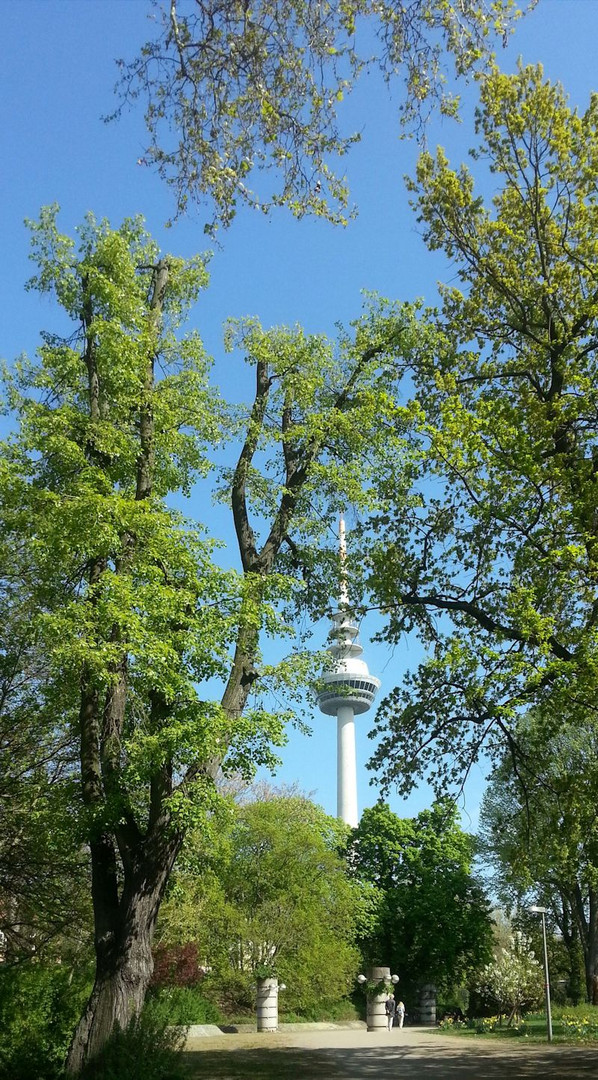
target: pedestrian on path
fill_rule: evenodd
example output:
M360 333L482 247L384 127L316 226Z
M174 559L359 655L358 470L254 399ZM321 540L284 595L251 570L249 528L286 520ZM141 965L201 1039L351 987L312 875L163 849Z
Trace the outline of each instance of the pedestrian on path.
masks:
M405 1007L404 1003L400 1000L396 1005L396 1013L398 1025L399 1029L403 1027L405 1013Z
M385 1009L387 1017L388 1027L389 1032L392 1029L394 1020L396 1004L394 997L391 993L387 999L385 1005Z

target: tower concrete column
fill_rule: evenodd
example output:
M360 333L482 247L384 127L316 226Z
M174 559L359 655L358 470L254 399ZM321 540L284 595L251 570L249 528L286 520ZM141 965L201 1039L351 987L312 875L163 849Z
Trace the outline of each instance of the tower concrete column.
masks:
M352 827L356 829L358 822L357 781L354 711L351 705L341 705L337 712L337 816Z

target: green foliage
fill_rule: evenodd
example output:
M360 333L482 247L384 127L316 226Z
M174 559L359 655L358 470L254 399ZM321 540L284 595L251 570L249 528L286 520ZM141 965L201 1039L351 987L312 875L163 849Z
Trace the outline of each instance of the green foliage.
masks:
M55 877L68 893L68 877L85 853L93 864L96 953L100 970L108 940L112 954L99 982L106 995L103 1035L116 1021L124 1029L141 1002L150 973L148 940L168 871L184 828L207 812L215 797L211 779L191 772L226 748L231 725L219 704L207 699L201 683L224 674L238 626L239 578L219 569L213 559L213 544L172 506L172 492L185 492L208 468L208 451L220 437L224 412L207 379L208 362L197 334L182 334L181 321L207 280L204 259L162 258L137 218L114 229L88 215L75 242L59 233L56 207L50 207L31 226L37 273L29 286L56 297L66 317L64 336L45 333L36 363L21 361L5 379L15 427L0 449L0 517L7 560L2 585L3 601L23 639L15 668L19 696L8 701L13 713L22 698L22 732L41 732L42 765L38 767L37 834L27 821L27 843L51 837L47 858L63 844ZM130 966L130 997L111 992L110 979L120 975L112 944L137 917L136 901L142 880L145 899L153 892L145 924L130 934L144 955ZM265 737L255 716L237 731L259 746L281 732L270 719ZM18 794L36 794L34 762L30 755ZM19 895L17 880L12 892L23 913L30 897ZM37 923L48 922L53 911L36 911ZM39 899L51 896L52 874ZM68 920L74 906L69 899L62 917ZM68 1062L77 1070L83 1057ZM109 1020L121 1002L124 1011Z
M72 745L57 736L52 726L63 696L47 692L44 682L49 667L32 641L30 609L22 610L12 597L7 606L6 619L1 621L0 704L0 931L3 936L3 958L13 961L35 955L46 960L61 957L66 963L87 953L91 949L87 862L71 811L74 794Z
M564 1013L562 1019L562 1023L566 1033L581 1041L588 1041L598 1039L598 1019L594 1014L581 1016L569 1013Z
M426 450L412 479L411 504L394 499L391 474L380 476L388 510L371 524L380 532L373 553L372 588L388 616L386 637L395 643L407 629L416 627L431 654L416 673L381 704L376 729L381 738L374 760L386 779L406 791L426 769L440 790L459 783L482 748L501 751L523 707L547 703L546 716L557 716L571 699L592 709L596 694L597 494L595 460L598 373L596 347L598 311L593 268L596 262L598 201L593 180L598 152L596 96L582 115L568 107L563 89L545 80L541 67L528 67L509 77L492 68L480 82L475 175L465 166L452 168L443 150L422 155L411 190L429 248L440 249L454 262L460 284L442 288L442 311L436 314L437 346L415 369L413 392L422 412L413 439ZM479 192L489 174L495 194L487 203Z
M4 958L12 961L29 956L70 959L88 948L90 920L86 860L70 810L75 794L73 778L75 757L70 739L56 729L56 718L64 707L65 692L51 683L49 659L36 641L32 623L37 613L34 600L21 586L31 567L31 554L26 544L17 549L8 533L0 541L0 558L4 575L0 592L0 930L3 936Z
M500 1032L503 1030L503 1015L493 1015L495 1016L480 1017L470 1022L469 1026L474 1028L476 1034L486 1034ZM529 1033L529 1026L525 1021L519 1020L514 1020L505 1030L510 1034L514 1034L527 1036Z
M401 993L415 995L419 986L432 981L441 992L466 984L489 956L491 933L488 903L480 886L472 875L473 841L459 828L455 807L448 803L438 804L413 819L399 819L383 803L365 810L359 825L352 835L349 850L350 866L358 881L374 888L377 901L372 919L360 933L360 943L369 962L391 964L392 972L400 975Z
M481 818L485 856L494 858L506 896L511 886L511 897L523 897L535 888L547 894L558 881L564 891L574 891L576 882L584 894L598 886L598 837L596 833L595 811L598 779L598 734L594 716L573 708L555 718L533 711L521 718L516 731L521 761L519 779L511 774L506 759L494 772L484 800Z
M279 1017L283 1023L337 1023L363 1020L364 1013L357 1008L350 1000L344 998L339 1001L319 1001L310 1006L306 1006L299 1012L293 1012L287 1008L285 1000L285 991L279 997Z
M186 1036L185 1029L173 1027L167 1016L151 1006L138 1018L133 1020L125 1031L116 1029L97 1056L85 1066L79 1075L80 1080L137 1080L141 1072L145 1080L184 1080L187 1074L181 1056Z
M62 692L60 723L67 732L82 679L108 708L126 656L128 703L117 742L103 750L105 790L90 814L96 828L131 813L143 828L147 820L146 787L165 761L178 770L215 751L225 724L217 706L202 699L197 685L222 671L235 627L236 582L234 574L220 572L211 559L212 545L165 502L170 491L186 489L207 466L206 446L219 438L220 405L206 383L207 361L196 334L179 340L175 334L183 313L206 282L204 260L164 260L168 276L159 325L150 303L159 253L138 220L125 222L117 231L89 216L80 231L79 248L57 231L56 208L49 208L32 227L38 273L31 286L54 293L75 323L75 331L63 339L46 334L37 366L22 365L8 381L18 430L4 445L0 478L3 530L17 552L28 542L25 566L17 568L31 611L30 632L45 659L48 693ZM172 815L184 819L190 804L170 793ZM148 381L148 356L155 353L163 367ZM139 436L151 412L151 435Z
M331 162L344 157L359 135L344 134L337 113L361 72L376 63L388 81L400 76L406 85L405 119L422 121L432 103L453 115L459 101L445 90L451 60L458 75L471 73L487 62L492 42L508 34L517 10L513 0L474 0L458 7L446 0L412 0L406 8L387 3L373 5L356 2L308 4L303 0L260 0L250 8L238 3L222 5L210 0L185 5L174 2L162 12L154 38L146 43L131 63L120 62L122 74L119 90L125 102L140 96L146 100L146 123L151 140L142 163L155 165L174 190L178 212L185 211L188 202L212 203L215 222L229 225L239 205L248 205L266 212L273 206L286 205L297 218L309 212L344 224L349 197L345 177L334 172ZM267 172L273 172L278 183L268 184ZM356 45L365 32L365 52Z
M124 1029L138 1011L151 975L150 950L155 917L186 831L200 829L208 841L224 808L214 782L218 768L250 777L257 765L271 765L292 710L271 708L271 691L297 692L316 669L298 647L279 665L262 664L261 638L292 636L299 611L321 611L338 585L337 560L325 531L330 512L348 504L371 510L376 456L397 462L410 413L394 401L393 386L421 344L417 309L369 299L365 312L335 343L297 329L265 331L253 320L229 328L229 345L243 349L256 374L255 400L243 416L226 408L208 382L209 363L197 334L183 332L184 317L206 282L205 260L163 257L137 218L115 228L88 215L75 241L58 232L56 207L49 207L31 227L37 272L30 286L57 298L67 325L62 335L46 333L35 364L23 359L5 378L15 430L0 448L0 542L9 567L2 586L9 627L25 631L15 670L21 677L24 732L33 706L50 762L59 764L55 817L63 820L54 835L75 862L83 850L92 862L98 1002L74 1039L68 1066L77 1070L90 1046L99 1047L114 1023ZM267 936L277 914L274 897L254 913L234 907L236 893L222 909L219 942L233 929L239 941L266 942L277 952L302 935L315 951L292 954L298 1005L325 991L332 1000L345 992L354 957L350 943L355 898L339 869L327 923L289 924L279 943ZM172 503L210 470L213 452L226 432L241 441L237 464L223 479L234 520L242 573L221 570L203 526L187 521ZM337 977L314 988L315 954ZM245 997L252 995L248 972L236 980ZM112 942L128 941L139 955L124 947L115 961ZM276 867L272 857L263 867L277 889ZM126 969L127 996L112 987ZM390 439L380 419L396 424L397 436ZM213 680L221 682L221 700L212 700ZM340 965L335 953L339 939L346 945ZM42 777L47 792L54 777L46 772Z
M28 962L14 967L7 964L0 965L0 1025L2 1032L0 1043L0 1076L9 1080L58 1080L62 1075L62 1068L72 1032L89 990L88 972L75 972L65 965Z
M531 1042L546 1044L547 1034L546 1014L542 1012L526 1012L524 1019L515 1020L508 1025L503 1015L476 1017L465 1022L454 1022L449 1019L438 1026L446 1033L453 1033L461 1037L465 1035L489 1037L493 1040L515 1037L522 1037ZM595 1009L587 1006L571 1007L553 1007L552 1012L553 1042L559 1044L594 1043L598 1037Z
M518 770L514 776L510 758L506 758L492 773L480 816L482 854L495 872L494 887L504 903L522 908L539 900L549 911L569 956L565 969L570 995L578 1000L583 981L591 999L593 975L598 971L598 935L590 914L598 898L598 852L595 813L598 773L597 731L593 713L572 704L557 716L533 709L517 723ZM563 969L563 960L551 942L551 970Z
M450 1015L444 1017L438 1021L438 1028L443 1031L448 1031L448 1032L461 1030L467 1026L465 1021L459 1020Z
M201 837L191 837L164 909L159 934L164 939L194 940L211 971L205 981L205 992L216 996L230 1012L254 1006L256 978L276 976L287 985L281 1005L285 1011L302 1012L327 1007L351 990L360 959L353 944L362 904L358 889L348 880L343 859L337 854L338 824L305 798L295 796L251 803L233 810L214 844L206 849Z
M165 1025L187 1026L197 1024L217 1024L223 1021L223 1016L215 1004L204 996L200 987L186 986L170 986L151 991L146 1000L145 1011L152 1019Z
M569 1008L563 1009L554 1009L552 1013L555 1031L567 1038L582 1042L598 1041L598 1016L595 1009L586 1005L573 1009Z

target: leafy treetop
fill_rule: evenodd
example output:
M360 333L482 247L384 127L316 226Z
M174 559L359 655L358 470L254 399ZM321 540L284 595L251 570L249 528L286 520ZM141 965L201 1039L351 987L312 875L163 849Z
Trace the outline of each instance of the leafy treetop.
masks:
M598 300L595 277L598 205L594 180L598 152L596 95L583 115L569 108L562 88L545 80L541 67L528 67L509 77L494 69L482 81L477 126L482 138L474 157L480 170L487 165L496 192L489 206L477 192L468 168L452 169L443 151L422 155L412 188L429 247L442 248L455 263L462 286L442 287L443 309L436 316L436 347L413 371L414 395L422 414L413 438L421 450L421 467L411 475L410 504L394 494L392 473L380 477L388 511L371 523L380 535L372 556L374 593L388 614L386 637L393 642L415 625L432 654L405 686L388 696L377 718L382 741L374 759L388 780L407 790L416 776L429 767L440 788L460 783L483 746L501 753L522 708L551 701L543 716L556 715L572 701L589 708L596 697L598 586L597 384Z
M422 118L424 107L437 102L445 112L454 112L458 101L445 92L446 56L452 57L457 74L468 74L483 65L493 41L507 36L517 11L514 0L471 0L457 5L451 0L410 0L402 5L355 0L323 3L319 0L258 0L253 4L215 0L172 1L158 5L158 31L132 62L121 61L120 95L124 102L142 96L146 102L146 123L151 141L142 160L155 165L173 189L179 214L191 203L213 205L215 224L229 225L241 204L267 211L275 205L287 205L295 216L314 214L345 223L349 196L346 180L330 163L344 157L359 135L343 133L338 117L339 107L363 69L379 66L390 83L400 74L406 85L404 112L408 119ZM263 174L272 170L278 180L271 186Z

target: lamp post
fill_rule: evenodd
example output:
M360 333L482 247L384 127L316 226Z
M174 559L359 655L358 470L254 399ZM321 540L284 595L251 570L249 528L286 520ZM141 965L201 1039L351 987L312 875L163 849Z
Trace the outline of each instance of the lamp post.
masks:
M543 946L544 954L545 992L547 1021L547 1038L550 1043L552 1040L552 1023L551 1012L550 989L548 959L547 945L546 924L545 917L548 909L544 907L536 905L529 906L530 913L535 914L540 914L542 918Z

